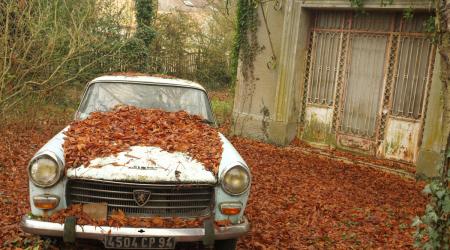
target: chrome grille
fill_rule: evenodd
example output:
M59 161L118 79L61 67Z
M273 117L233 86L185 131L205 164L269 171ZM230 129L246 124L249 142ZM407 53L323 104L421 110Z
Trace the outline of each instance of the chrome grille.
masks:
M74 204L98 203L105 202L108 204L108 215L114 210L121 210L126 214L130 216L145 217L159 216L164 217L184 217L205 216L210 214L213 197L213 186L209 185L193 184L146 184L122 182L96 181L77 179L72 179L68 181L66 192L67 205ZM133 190L146 190L152 192L148 201L144 206L139 206L134 198Z

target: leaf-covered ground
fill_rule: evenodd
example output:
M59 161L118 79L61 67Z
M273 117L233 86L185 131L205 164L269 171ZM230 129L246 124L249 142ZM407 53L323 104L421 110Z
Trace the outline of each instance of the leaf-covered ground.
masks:
M391 174L365 167L350 165L324 157L304 153L301 147L292 147L280 148L246 139L234 138L233 143L253 170L252 191L247 213L253 225L252 233L240 242L240 248L245 249L317 249L331 248L346 249L352 248L357 249L410 249L413 245L411 222L415 215L422 213L426 200L421 193L423 186Z
M327 248L352 249L393 249L412 248L412 230L410 226L412 218L423 211L426 200L421 194L422 185L393 175L369 168L352 165L325 157L307 153L299 146L281 148L247 139L233 138L233 143L252 169L253 178L251 198L247 210L247 215L252 223L252 232L239 242L239 249L322 249ZM17 124L0 128L0 248L25 247L40 243L37 238L25 235L19 228L20 217L29 211L26 166L29 159L50 137L61 129L62 125L43 124L37 127L27 128Z

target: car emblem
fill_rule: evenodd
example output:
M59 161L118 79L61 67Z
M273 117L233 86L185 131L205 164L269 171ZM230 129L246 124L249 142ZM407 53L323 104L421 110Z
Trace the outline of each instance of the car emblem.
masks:
M147 190L133 190L133 195L134 199L138 206L143 206L147 203L150 198L151 194L151 192Z

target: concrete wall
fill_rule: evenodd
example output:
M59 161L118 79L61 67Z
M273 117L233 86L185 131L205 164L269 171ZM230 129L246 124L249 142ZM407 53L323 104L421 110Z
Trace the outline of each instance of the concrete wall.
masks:
M303 108L302 92L309 35L310 15L312 9L352 9L349 0L283 0L280 12L273 9L274 2L270 1L263 6L277 60L275 69L268 68L267 63L272 55L269 39L260 7L258 10L261 21L258 31L259 44L265 48L257 57L255 62L254 81L244 81L240 72L238 76L233 114L235 122L234 127L234 133L268 141L277 144L284 145L290 142L297 134L300 112ZM418 151L418 155L408 155L412 161L417 162L419 172L429 175L435 174L438 164L442 160L443 143L448 135L448 125L443 125L445 116L449 117L449 110L444 111L444 101L449 102L448 94L439 78L439 61L436 61L429 97L428 111L426 116L421 147L416 144L410 144L402 140L410 135L416 136L420 130L417 125L406 124L407 135L398 142L407 146L405 150L393 150L396 148L381 147L384 156L393 159L397 159L405 154L409 154L411 149ZM364 8L390 11L412 8L419 10L431 10L433 5L431 1L423 0L395 0L393 4L381 6L379 0L367 0ZM311 133L320 133L329 131L330 110L325 110L325 127L313 125L309 127ZM391 121L388 125L394 130L406 127L401 121ZM312 110L306 110L306 117L310 125L313 117L318 118ZM331 144L328 134L324 133L320 142ZM435 60L440 60L438 55ZM374 148L369 150L375 152Z
M255 81L243 81L242 73L238 72L238 78L233 115L235 121L234 128L234 133L285 145L296 136L301 101L300 96L302 86L301 82L304 72L305 60L307 50L309 15L307 10L299 8L299 2L289 1L283 1L281 10L274 10L274 2L270 1L263 6L276 58L275 68L268 68L267 63L271 61L272 54L266 25L262 17L262 10L258 6L258 13L261 22L258 31L258 39L260 46L264 47L263 51L258 55L254 64L255 68L254 73ZM294 11L295 9L302 10L301 12Z
M429 176L434 176L439 174L439 168L442 166L450 129L450 94L448 89L440 79L440 74L442 65L440 56L437 56L429 98L427 112L425 121L423 138L416 165L418 174L423 174Z
M238 77L237 86L235 92L235 102L233 113L235 119L234 130L235 134L240 134L260 139L267 139L267 126L263 124L272 121L274 112L275 92L277 84L277 78L279 71L278 67L272 68L268 68L268 63L271 63L272 53L270 42L271 39L276 59L280 56L284 16L282 11L278 11L274 9L274 2L267 2L262 8L258 6L258 14L260 25L257 33L259 46L262 46L262 51L258 54L254 63L254 81L244 81L240 67L238 69ZM264 10L267 20L268 27L267 29L261 12ZM270 35L267 30L268 28Z

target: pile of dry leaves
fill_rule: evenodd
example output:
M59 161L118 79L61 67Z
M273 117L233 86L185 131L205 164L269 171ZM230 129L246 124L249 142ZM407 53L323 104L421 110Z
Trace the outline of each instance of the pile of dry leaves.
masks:
M246 212L252 224L251 233L239 240L239 249L412 249L414 228L410 226L414 217L423 213L427 200L421 193L424 185L394 175L327 157L319 157L315 154L307 153L303 146L280 147L236 137L231 141L252 169L252 182L250 198ZM0 209L2 213L0 220L0 249L11 249L33 247L38 238L24 233L19 227L22 216L30 211L27 172L27 164L32 155L64 126L50 124L35 128L24 128L19 123L12 126L0 127Z
M160 228L189 228L202 227L205 218L200 218L188 219L176 217L171 218L151 217L146 218L126 216L124 212L120 210L114 212L105 220L97 220L93 219L87 214L83 212L82 204L74 204L65 209L59 211L48 218L49 221L63 224L66 217L73 216L77 219L77 225L109 226L112 227L124 227L122 226L135 227Z
M283 148L234 136L231 141L252 169L252 183L249 202L245 211L252 224L251 233L239 241L239 249L409 249L413 248L413 234L415 230L411 225L414 217L422 213L427 199L421 195L423 185L412 180L404 179L396 175L315 154L311 154L304 145L292 146Z
M30 209L29 202L27 164L30 159L37 150L45 144L45 142L61 129L64 125L56 124L49 124L33 127L26 126L22 123L18 124L0 125L0 210L3 214L0 218L0 249L5 249L12 248L13 243L22 246L23 244L19 242L26 237L29 242L32 238L26 235L20 230L19 223L23 215L29 213Z
M104 157L128 150L133 146L157 146L169 152L179 151L184 152L205 165L206 169L217 174L222 152L222 144L217 130L202 122L201 117L190 115L184 111L174 112L166 112L161 110L143 109L127 106L121 106L110 112L94 112L87 119L73 122L65 133L66 137L64 147L66 166L75 167L82 165L88 166L90 160L100 157Z

